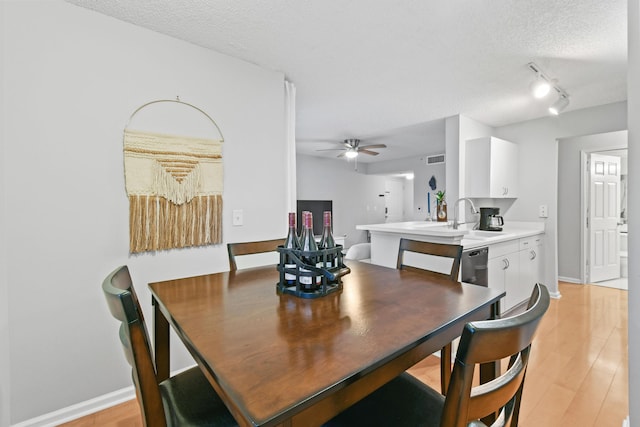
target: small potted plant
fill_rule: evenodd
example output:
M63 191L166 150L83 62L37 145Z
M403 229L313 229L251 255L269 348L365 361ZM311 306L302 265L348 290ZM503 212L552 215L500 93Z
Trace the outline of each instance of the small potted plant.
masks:
M437 222L447 222L447 206L445 196L445 191L438 191L436 194L437 209L436 210Z

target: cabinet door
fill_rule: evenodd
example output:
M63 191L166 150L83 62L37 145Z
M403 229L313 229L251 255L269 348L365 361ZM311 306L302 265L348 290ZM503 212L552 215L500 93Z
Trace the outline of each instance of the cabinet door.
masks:
M517 144L494 137L486 137L467 141L465 159L465 193L467 197L486 198L515 198L518 194L518 149Z
M537 252L537 248L536 246L520 251L520 284L524 297L522 300L526 299L530 294L533 287L539 280L539 261Z
M528 298L528 293L523 291L520 281L520 262L519 253L513 253L505 256L507 267L505 270L505 286L506 296L503 311L508 310L527 298Z
M505 257L499 257L495 258L489 259L487 264L488 268L488 282L489 288L497 290L501 292L505 292L505 279L506 275L505 271L508 267L508 261L506 261ZM501 308L504 310L504 307Z
M544 254L544 250L543 239L540 235L536 239L536 244L535 248L536 256L535 260L536 262L535 272L536 276L536 283L540 283L545 284L545 273Z
M517 168L518 162L518 152L517 147L514 143L496 138L491 138L490 197L495 198L515 198L518 194L518 172Z

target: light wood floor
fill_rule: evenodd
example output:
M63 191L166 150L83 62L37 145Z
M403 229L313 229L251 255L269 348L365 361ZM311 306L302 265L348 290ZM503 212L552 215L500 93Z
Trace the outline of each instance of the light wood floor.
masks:
M590 285L578 285L560 282L561 299L553 300L534 341L524 390L520 421L522 427L537 426L554 427L579 426L620 427L629 412L628 403L627 291ZM122 426L142 426L136 401L131 401L63 425L68 427L99 426L111 427ZM439 359L432 356L413 367L410 372L435 388L439 388Z

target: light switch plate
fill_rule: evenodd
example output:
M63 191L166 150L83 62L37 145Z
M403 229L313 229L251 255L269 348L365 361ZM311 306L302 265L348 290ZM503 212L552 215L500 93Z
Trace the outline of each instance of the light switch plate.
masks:
M243 224L243 210L241 209L236 209L238 210L233 210L233 218L232 222L234 226L242 226Z
M540 205L539 208L539 217L542 218L547 218L548 216L548 206L546 205Z

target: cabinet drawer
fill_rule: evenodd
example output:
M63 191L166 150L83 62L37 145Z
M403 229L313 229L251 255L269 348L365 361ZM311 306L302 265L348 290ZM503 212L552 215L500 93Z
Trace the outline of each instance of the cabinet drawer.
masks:
M499 243L493 244L489 246L489 251L488 258L490 259L503 256L510 253L518 252L520 248L518 239L513 240Z
M519 248L520 250L524 250L536 247L542 245L542 236L540 235L535 235L537 236L533 236L519 239Z

